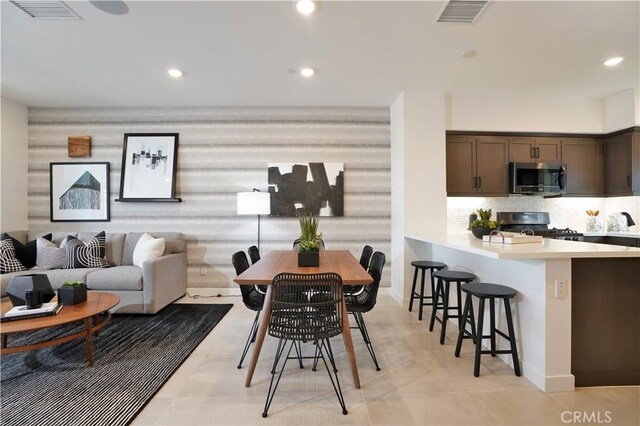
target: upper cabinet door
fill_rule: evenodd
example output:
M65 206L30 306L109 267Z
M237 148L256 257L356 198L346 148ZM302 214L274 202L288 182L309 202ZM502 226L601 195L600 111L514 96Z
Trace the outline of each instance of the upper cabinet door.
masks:
M607 185L609 194L632 194L632 164L632 144L633 134L629 132L611 137L606 141L607 145L608 162L607 167Z
M461 136L448 136L446 146L446 173L447 191L448 195L472 195L476 192L475 181L476 150L475 137Z
M557 163L561 162L561 140L557 138L531 137L511 137L509 140L509 162L522 162L526 163L537 162L553 162Z
M542 163L547 162L558 163L562 162L561 147L561 139L555 138L537 138L536 140L535 155L536 153L535 162L540 162Z
M477 148L477 171L476 173L478 185L477 192L485 195L504 196L508 195L508 177L509 149L508 138L502 137L496 137L482 136L476 138Z
M509 138L509 162L515 162L526 163L537 162L534 160L535 154L535 139L527 137L517 137L513 138Z
M576 194L583 195L602 195L604 191L604 155L602 141L592 138L567 138L562 140L562 157L563 161L567 166L567 194L572 195Z

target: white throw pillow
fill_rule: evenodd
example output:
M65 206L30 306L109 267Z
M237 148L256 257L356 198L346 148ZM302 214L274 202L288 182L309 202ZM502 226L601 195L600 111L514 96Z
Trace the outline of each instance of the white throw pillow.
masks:
M36 263L37 267L45 269L54 269L63 268L65 259L65 255L66 239L64 239L59 246L54 243L43 238L37 238L37 246Z
M165 238L153 238L150 234L146 233L142 235L137 243L133 253L133 265L142 268L144 262L160 257L163 255L165 247Z

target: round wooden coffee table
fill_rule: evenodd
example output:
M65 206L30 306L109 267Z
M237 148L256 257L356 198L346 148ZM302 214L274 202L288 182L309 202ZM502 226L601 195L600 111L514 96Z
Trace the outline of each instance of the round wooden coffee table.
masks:
M89 291L87 295L87 301L76 305L65 305L57 315L4 322L0 327L0 354L8 354L38 349L60 344L83 337L86 339L86 348L88 366L93 366L93 334L98 335L98 331L106 325L111 318L111 313L107 311L117 305L120 299L117 295L105 292ZM78 321L84 321L85 329L79 332L58 338L22 346L8 347L8 336L12 334L29 332L71 323ZM3 302L0 307L2 315L12 308L11 302ZM58 300L54 297L53 301Z

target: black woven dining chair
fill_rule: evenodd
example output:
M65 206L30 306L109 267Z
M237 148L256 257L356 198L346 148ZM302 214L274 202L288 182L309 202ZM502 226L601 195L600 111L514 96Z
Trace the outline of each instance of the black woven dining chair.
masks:
M260 254L258 249L257 246L253 245L248 248L248 253L252 264L256 264L260 259Z
M256 312L249 335L246 342L239 362L236 368L240 369L251 344L255 341L257 330L259 323L259 315L263 307L265 295L256 288L256 286L246 285L239 285L240 288L243 302L248 309ZM238 251L232 255L232 262L236 272L238 276L249 268L249 263L246 254L242 251Z
M368 270L371 257L373 252L373 248L369 245L364 245L359 262L362 267L366 270ZM363 289L363 285L343 285L343 291L345 295L352 295L358 293Z
M362 335L363 339L375 365L377 371L381 371L375 353L363 316L363 314L372 310L376 304L380 281L386 258L382 252L375 252L372 257L369 267L369 273L374 280L371 284L363 286L362 292L358 294L345 296L347 312L353 315L356 322L357 326L351 328L358 328Z
M272 375L262 416L266 418L288 360L297 358L291 356L292 349L297 347L297 343L311 342L316 345L318 356L324 364L344 414L348 414L342 392L332 351L328 350L328 339L342 333L342 279L337 273L305 274L282 273L273 278L271 298L271 313L268 334L279 339L274 361L271 371ZM281 369L277 371L281 360L283 361ZM330 371L327 359L332 366Z

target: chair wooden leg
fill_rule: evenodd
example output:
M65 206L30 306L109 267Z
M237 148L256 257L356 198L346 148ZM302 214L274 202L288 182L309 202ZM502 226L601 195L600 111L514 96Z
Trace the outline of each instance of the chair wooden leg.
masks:
M412 312L413 303L414 299L414 296L416 288L417 280L418 268L414 268L414 273L412 286L411 290L409 308L409 312Z

